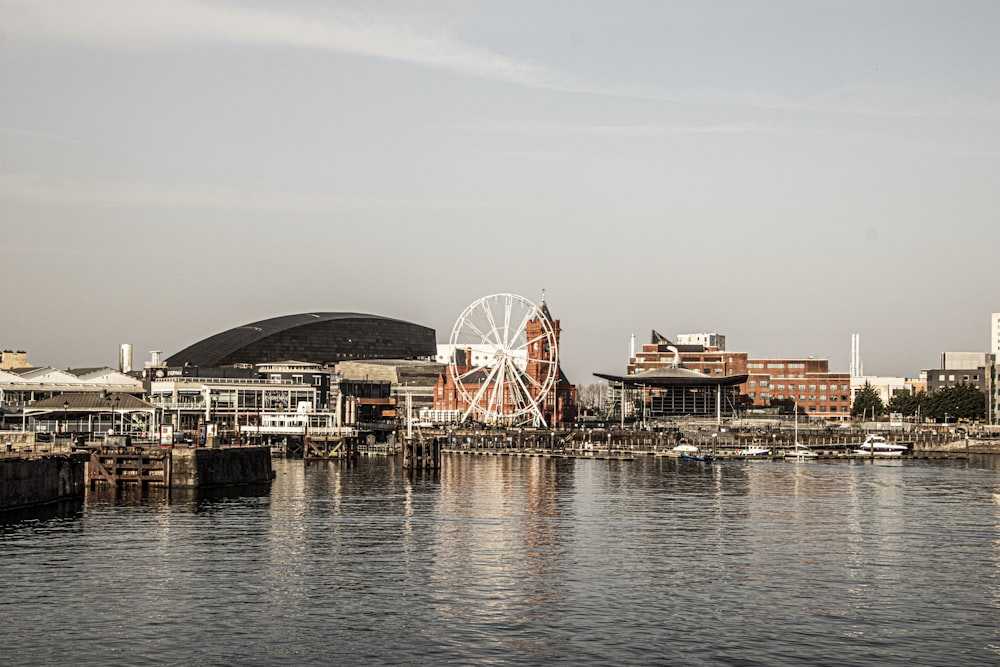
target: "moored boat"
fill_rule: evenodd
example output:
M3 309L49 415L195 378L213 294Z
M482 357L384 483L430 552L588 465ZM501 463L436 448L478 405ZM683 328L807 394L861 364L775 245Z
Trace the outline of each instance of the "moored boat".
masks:
M903 444L893 443L889 442L885 437L873 434L868 436L856 451L857 454L880 457L900 457L908 450L907 446Z

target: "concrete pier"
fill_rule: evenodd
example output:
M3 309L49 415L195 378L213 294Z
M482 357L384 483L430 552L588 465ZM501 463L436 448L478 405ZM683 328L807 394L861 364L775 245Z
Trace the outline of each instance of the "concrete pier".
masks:
M225 486L270 483L273 476L269 447L235 447L226 449L198 449L184 448L171 450L171 464L169 484L170 488L203 488Z
M86 455L58 455L54 454L34 457L0 457L0 511L36 506L72 498L82 498L85 491L85 467Z
M165 449L134 447L102 448L91 452L87 461L86 481L91 488L137 486L141 488L154 487L183 489L188 488L204 488L269 483L272 478L270 450L266 447L243 447L219 449L193 448L181 448Z

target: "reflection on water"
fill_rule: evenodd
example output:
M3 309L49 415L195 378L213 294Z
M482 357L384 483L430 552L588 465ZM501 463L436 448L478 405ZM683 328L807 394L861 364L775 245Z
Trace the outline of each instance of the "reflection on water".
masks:
M0 522L0 561L6 581L0 605L5 631L4 664L184 664L477 663L520 664L765 664L816 662L828 664L967 664L996 662L1000 596L1000 477L992 461L839 463L725 462L709 465L664 458L612 461L446 455L441 473L404 473L396 462L371 458L353 467L277 460L275 481L267 487L194 492L106 492L91 494L85 502L54 507Z

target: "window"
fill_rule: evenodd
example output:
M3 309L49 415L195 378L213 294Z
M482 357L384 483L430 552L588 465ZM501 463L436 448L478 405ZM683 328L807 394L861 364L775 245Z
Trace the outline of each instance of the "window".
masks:
M292 377L292 381L297 384L301 384L303 381L303 375L299 374L293 374Z
M319 375L314 375L312 379L313 379L313 384L316 386L321 386L322 384L323 376Z
M765 380L761 380L759 385L761 388L765 388L769 387L769 381Z
M799 384L798 387L799 391L803 391L806 389L806 385L804 384Z
M777 386L777 390L782 391L784 391L785 387L785 385L783 384L778 384Z
M805 364L803 363L788 363L787 367L790 369L805 369Z
M822 391L826 391L827 389L827 385L823 384L821 384L820 383L819 388Z
M781 369L785 368L784 364L780 363L768 363L767 366L768 369Z
M820 394L819 399L822 402L826 402L827 400L827 396L825 395L821 395Z
M809 385L809 390L812 391L816 391L816 385L812 384Z
M756 381L752 380L748 381L748 387L753 388L757 387L756 386Z

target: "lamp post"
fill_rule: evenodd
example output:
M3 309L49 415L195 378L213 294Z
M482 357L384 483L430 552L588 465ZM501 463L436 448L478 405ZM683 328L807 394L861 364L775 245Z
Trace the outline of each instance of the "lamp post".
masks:
M68 426L67 421L67 413L69 405L68 401L64 400L63 407L64 412L63 427L64 432L69 429L66 427Z

